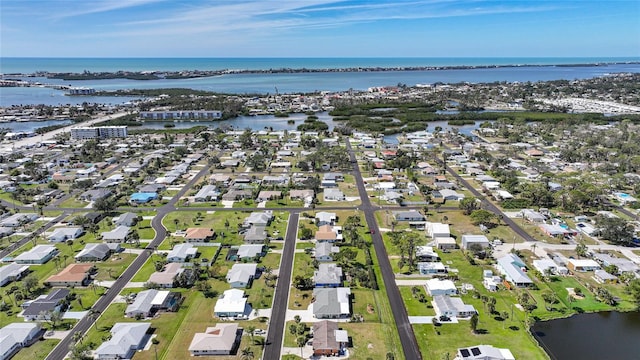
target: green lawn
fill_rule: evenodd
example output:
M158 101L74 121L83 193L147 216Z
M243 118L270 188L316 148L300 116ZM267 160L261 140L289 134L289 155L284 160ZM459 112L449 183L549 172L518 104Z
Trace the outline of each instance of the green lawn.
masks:
M41 340L35 343L28 347L22 349L11 359L18 360L25 360L44 359L50 353L60 340L56 339L50 339L46 340Z
M98 272L96 276L96 280L105 281L105 280L109 281L117 279L126 269L133 261L137 256L136 254L126 253L117 253L119 254L114 254L109 258L102 262L96 262L95 265L98 269Z
M400 286L399 289L409 316L434 316L435 312L430 305L430 299L427 295L425 290L423 286L417 286L418 290L417 295L421 294L425 296L426 302L420 302L419 299L414 296L411 290L413 288L410 286Z

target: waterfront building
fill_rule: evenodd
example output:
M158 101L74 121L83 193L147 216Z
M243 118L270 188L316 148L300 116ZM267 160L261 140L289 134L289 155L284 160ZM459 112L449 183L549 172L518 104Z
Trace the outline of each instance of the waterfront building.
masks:
M71 129L71 138L76 140L93 139L123 138L127 137L127 126L104 126L102 127L76 127Z

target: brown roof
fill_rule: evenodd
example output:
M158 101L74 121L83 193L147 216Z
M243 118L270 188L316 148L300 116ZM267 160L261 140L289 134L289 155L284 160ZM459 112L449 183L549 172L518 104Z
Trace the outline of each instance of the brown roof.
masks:
M322 320L314 323L313 328L313 349L316 350L339 350L340 348L335 335L335 331L338 330L338 326L337 322Z
M86 278L87 274L93 266L93 264L70 264L65 268L57 274L49 277L45 282L80 282Z
M336 232L334 231L330 225L321 225L315 235L316 240L336 240L337 236Z
M201 228L189 228L186 230L186 234L185 238L188 239L202 239L209 238L214 236L215 232L213 229Z

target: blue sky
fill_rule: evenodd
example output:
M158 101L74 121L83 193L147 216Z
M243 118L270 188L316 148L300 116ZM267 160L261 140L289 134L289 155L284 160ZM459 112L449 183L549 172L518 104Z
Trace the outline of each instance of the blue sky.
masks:
M640 0L610 1L484 1L418 0L342 1L320 0L0 0L0 56L49 57L533 57L640 56Z

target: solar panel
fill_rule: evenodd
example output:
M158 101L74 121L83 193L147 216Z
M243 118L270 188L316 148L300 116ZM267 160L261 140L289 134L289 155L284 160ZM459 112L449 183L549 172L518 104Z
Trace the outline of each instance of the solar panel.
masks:
M480 355L481 353L480 349L477 347L475 347L470 349L473 355L476 356Z
M464 359L465 358L466 358L470 356L470 354L468 350L466 349L460 349L460 353Z

